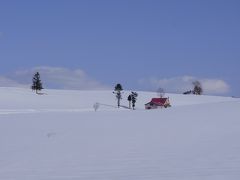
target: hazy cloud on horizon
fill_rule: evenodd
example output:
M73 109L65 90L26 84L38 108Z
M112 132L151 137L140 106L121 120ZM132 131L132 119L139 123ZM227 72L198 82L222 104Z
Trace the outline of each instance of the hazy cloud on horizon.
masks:
M95 80L85 73L83 70L79 69L70 69L59 67L55 67L41 66L39 67L35 67L30 69L18 70L6 77L1 76L0 79L0 86L8 86L25 87L30 86L32 82L32 78L34 74L34 73L39 72L40 74L43 85L45 88L60 89L84 90L95 90L108 89L108 86L104 85L96 80Z
M146 88L152 89L156 89L160 87L164 89L165 89L166 92L181 93L193 89L193 87L192 82L198 80L201 84L203 88L204 94L221 95L229 93L230 89L230 87L228 83L223 80L219 79L205 78L199 78L191 76L180 76L182 77L162 78L164 79L152 78L140 79L138 83L141 87Z
M99 90L112 89L112 87L108 85L102 83L90 77L86 72L81 69L71 69L60 67L39 66L28 69L18 70L10 75L6 76L0 76L0 87L30 87L32 82L32 78L35 72L39 72L40 73L44 88L55 89L60 89L83 90ZM198 80L201 82L205 94L218 95L224 95L230 92L230 85L225 81L220 79L206 78L199 78L192 76L179 76L181 77L164 78L160 79L156 78L144 78L139 80L138 83L141 90L152 90L156 89L160 87L165 89L166 92L179 93L189 90L193 88L192 82Z

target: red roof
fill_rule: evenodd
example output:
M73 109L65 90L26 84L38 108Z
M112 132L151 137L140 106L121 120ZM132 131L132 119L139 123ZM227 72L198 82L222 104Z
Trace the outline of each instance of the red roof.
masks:
M164 104L165 104L165 103L167 100L167 98L152 98L151 102L155 103Z
M168 98L152 98L151 102L148 103L151 103L162 106L165 104Z

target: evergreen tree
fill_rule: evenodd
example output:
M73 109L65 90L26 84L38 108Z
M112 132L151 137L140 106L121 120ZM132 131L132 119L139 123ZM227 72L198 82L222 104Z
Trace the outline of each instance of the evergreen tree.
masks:
M42 84L40 79L40 75L38 71L33 77L32 81L33 83L31 88L33 88L31 89L36 91L36 93L37 95L39 90L40 91L43 89Z
M134 111L135 109L135 105L137 98L138 94L136 92L132 92L131 96L132 102L132 106Z
M199 81L194 81L193 83L194 87L193 92L192 90L193 94L197 95L201 95L203 91L201 84Z
M118 109L120 106L120 101L122 98L122 92L120 91L123 91L122 85L121 84L117 84L114 89L114 92L112 93L116 94Z
M132 96L131 93L128 97L129 105L129 109L131 109L131 106Z
M122 91L123 89L121 84L118 84L116 85L114 90L117 91Z

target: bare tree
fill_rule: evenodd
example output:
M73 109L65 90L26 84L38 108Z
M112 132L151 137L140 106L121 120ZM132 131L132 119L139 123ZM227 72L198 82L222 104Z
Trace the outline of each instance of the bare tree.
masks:
M159 96L161 98L165 96L165 92L163 88L158 88L157 91L157 96Z
M95 112L99 109L100 105L99 103L95 103L93 106Z

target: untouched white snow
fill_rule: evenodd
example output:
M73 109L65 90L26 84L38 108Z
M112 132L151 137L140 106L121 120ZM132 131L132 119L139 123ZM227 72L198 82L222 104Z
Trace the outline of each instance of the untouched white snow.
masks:
M227 97L199 96L192 96L168 94L173 107L166 109L144 111L144 104L154 97L156 93L139 92L136 111L132 111L125 108L116 109L116 101L111 91L69 91L45 90L46 95L36 95L27 89L0 88L0 180L80 180L216 180L235 180L240 179L240 100ZM129 106L126 98L129 94L125 91L122 106ZM101 104L98 111L94 112L92 105L97 102Z

